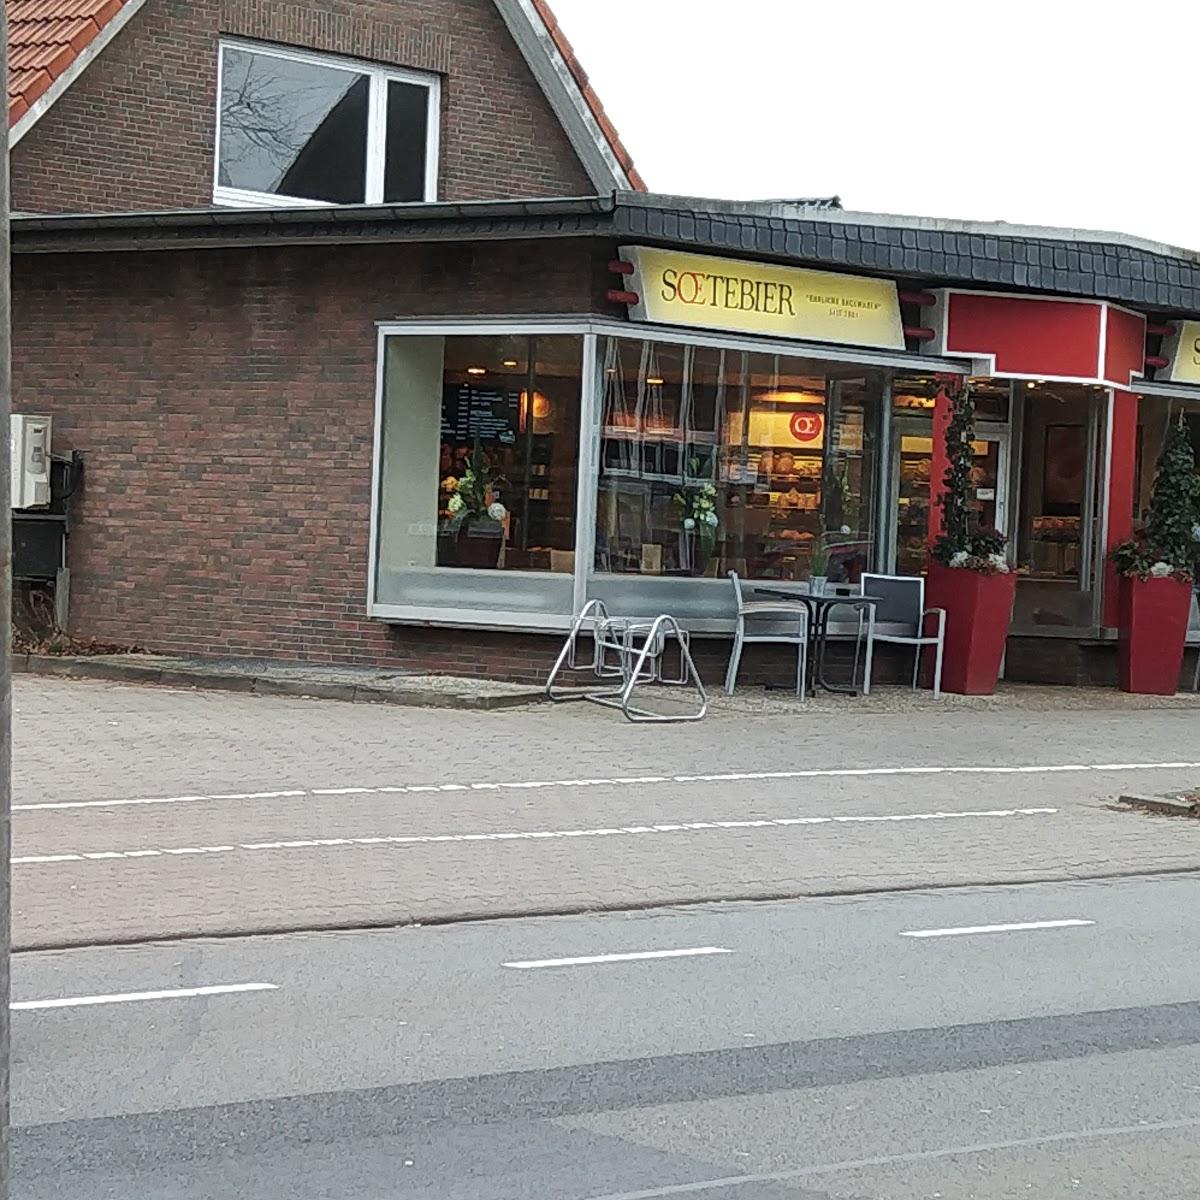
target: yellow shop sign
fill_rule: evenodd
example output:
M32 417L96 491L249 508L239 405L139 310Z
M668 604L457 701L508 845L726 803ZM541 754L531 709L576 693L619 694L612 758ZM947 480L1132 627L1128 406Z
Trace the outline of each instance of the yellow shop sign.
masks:
M1169 365L1155 376L1160 381L1200 384L1200 321L1175 321L1175 331L1165 342L1162 353L1169 361Z
M904 337L896 284L884 280L629 245L620 249L621 258L635 266L625 285L639 300L629 308L632 320L733 331L767 336L904 350Z

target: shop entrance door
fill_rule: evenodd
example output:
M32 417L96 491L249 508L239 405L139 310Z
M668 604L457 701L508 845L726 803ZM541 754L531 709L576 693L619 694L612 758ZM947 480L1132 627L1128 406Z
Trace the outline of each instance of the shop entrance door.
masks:
M893 509L896 515L896 538L895 571L900 574L912 575L924 573L935 523L932 499L935 491L932 420L906 417L896 420L893 471ZM976 427L970 501L978 525L1008 533L1009 432L1007 425L980 423Z

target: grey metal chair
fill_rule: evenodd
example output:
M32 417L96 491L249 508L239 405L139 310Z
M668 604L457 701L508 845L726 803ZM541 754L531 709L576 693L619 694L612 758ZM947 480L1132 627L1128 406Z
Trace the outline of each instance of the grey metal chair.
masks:
M867 619L864 694L870 694L874 644L878 642L915 646L913 689L918 685L922 649L927 646L935 647L933 691L935 697L940 697L945 635L945 611L937 608L927 609L924 603L924 578L916 577L863 574L861 582L863 594L878 597L878 601L870 607ZM932 634L926 634L926 622L929 617L936 617L936 631Z
M726 694L733 694L744 645L749 642L763 642L797 645L797 695L803 697L806 689L809 635L809 609L803 602L783 600L746 601L737 572L730 570L729 577L733 585L737 612L734 642L725 679Z

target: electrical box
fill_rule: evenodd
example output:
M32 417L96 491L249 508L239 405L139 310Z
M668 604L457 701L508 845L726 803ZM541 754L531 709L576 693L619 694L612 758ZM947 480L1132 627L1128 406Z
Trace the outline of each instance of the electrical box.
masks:
M11 470L11 508L15 510L46 508L51 504L51 440L52 420L50 416L38 416L23 414L11 414L10 466Z

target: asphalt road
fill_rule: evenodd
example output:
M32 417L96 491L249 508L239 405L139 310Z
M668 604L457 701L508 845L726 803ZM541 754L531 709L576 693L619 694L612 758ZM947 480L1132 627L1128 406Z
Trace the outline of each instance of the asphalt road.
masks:
M763 706L718 707L702 725L632 727L610 712L585 706L498 713L446 712L26 678L16 688L14 935L19 948L37 948L186 936L368 926L672 903L1200 869L1200 824L1114 812L1110 802L1121 790L1158 791L1194 786L1200 776L1200 707L1186 699L1171 707L1073 709L1035 701L1028 707L942 705L903 711L906 694L811 712L788 697Z
M306 934L22 954L14 962L15 1199L283 1197L305 1200L644 1200L685 1195L706 1200L1066 1200L1191 1199L1200 1173L1200 956L1196 952L1200 878L1180 877L909 893L466 924L441 928Z

